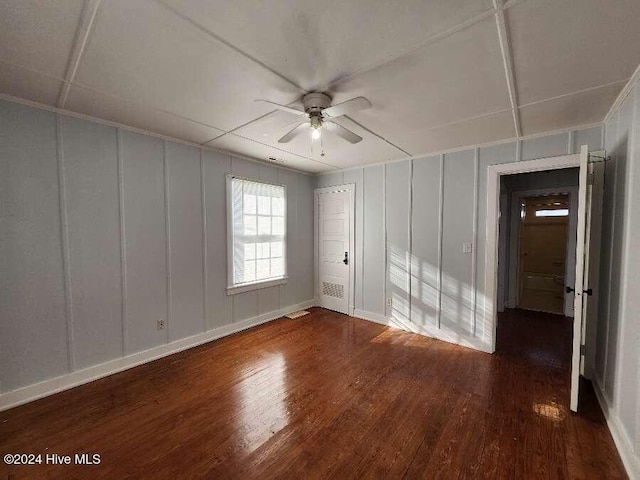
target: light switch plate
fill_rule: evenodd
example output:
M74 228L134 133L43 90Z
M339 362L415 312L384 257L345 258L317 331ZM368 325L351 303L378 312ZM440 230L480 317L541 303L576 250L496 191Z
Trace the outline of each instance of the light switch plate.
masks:
M467 254L472 253L473 249L473 243L471 242L464 242L463 245L463 253Z

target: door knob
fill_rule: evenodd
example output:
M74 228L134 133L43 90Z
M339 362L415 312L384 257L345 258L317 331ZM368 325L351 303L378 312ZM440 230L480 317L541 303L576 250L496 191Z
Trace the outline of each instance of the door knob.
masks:
M575 291L574 288L567 286L565 290L567 294Z
M348 252L345 252L345 257L344 255L343 263L346 265L348 265L349 262L348 257Z

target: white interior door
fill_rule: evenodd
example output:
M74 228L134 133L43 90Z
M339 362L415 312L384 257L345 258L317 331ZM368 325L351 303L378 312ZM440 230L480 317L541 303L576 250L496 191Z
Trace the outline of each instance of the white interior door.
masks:
M599 262L600 224L602 191L603 182L601 178L603 169L589 164L588 146L582 146L580 153L580 166L578 200L578 215L576 253L576 267L575 284L573 288L574 298L574 319L571 382L571 394L570 407L572 411L578 411L579 381L580 374L584 372L584 363L583 346L585 342L585 333L590 323L589 316L595 318L597 307L596 286Z
M319 302L321 307L350 315L350 299L352 295L353 261L353 231L352 227L353 213L353 187L344 186L316 190L317 205L318 285Z

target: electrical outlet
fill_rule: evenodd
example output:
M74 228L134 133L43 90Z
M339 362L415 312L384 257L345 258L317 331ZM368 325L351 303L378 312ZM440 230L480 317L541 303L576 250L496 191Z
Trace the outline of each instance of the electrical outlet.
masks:
M165 321L164 319L161 319L157 320L157 329L159 330L163 330L165 327Z
M387 306L392 306L392 298L387 298Z

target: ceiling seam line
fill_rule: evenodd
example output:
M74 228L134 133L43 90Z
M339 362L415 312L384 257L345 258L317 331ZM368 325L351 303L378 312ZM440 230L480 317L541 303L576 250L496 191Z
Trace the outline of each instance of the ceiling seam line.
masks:
M229 133L230 132L225 132L221 134L212 138L201 143L199 144L205 146L209 143Z
M75 55L78 48L79 41L82 36L83 26L85 23L86 13L88 9L89 0L83 0L80 14L77 22L72 43L67 56L62 82L59 88L56 104L58 107L62 107L64 102L63 99L67 96L67 92L70 87L67 83L67 80L70 76Z
M13 67L25 70L31 73L45 77L49 79L54 80L60 82L65 82L66 80L58 76L42 72L33 68L20 64L9 61L5 59L0 58L0 64L4 64Z
M240 129L245 127L253 123L263 119L279 111L276 109L270 111L251 120L233 128L226 132L227 133L233 133Z
M479 115L449 122L442 124L440 124L425 128L423 131L429 131L434 130L445 127L482 119L508 112L512 112L513 110L511 107Z
M304 92L303 88L295 82L260 60L236 46L230 42L189 17L183 14L171 6L166 4L163 0L155 0L155 2L163 7L177 17L188 23L202 33L229 48L255 64L268 71L272 74L283 80L300 91Z
M87 45L91 36L102 0L85 0L77 28L77 32L70 54L64 81L58 99L57 106L61 108L65 106L72 85Z
M579 90L539 100L520 105L519 108L522 108L560 99L589 92L619 84L625 83L628 81L625 79L619 80Z
M609 110L604 118L604 122L608 122L617 110L624 102L626 98L632 91L634 86L639 79L640 81L640 65L639 65L629 79L617 97Z
M504 10L506 10L519 4L527 0L507 0L504 4L501 9Z
M343 116L357 125L361 128L385 142L408 156L411 156L411 154L402 148L388 140L384 137L378 134L369 128L358 122L348 115Z
M509 98L511 105L516 136L520 138L522 134L521 129L521 122L518 107L518 103L516 81L513 65L513 55L511 49L506 17L504 11L504 0L492 0L496 10L495 17L496 25L506 79Z
M366 73L385 66L405 57L409 56L426 47L474 25L491 16L496 13L496 9L493 8L455 25L444 31L437 33L426 39L412 46L408 49L400 53L398 53L378 62L375 62L352 73L335 79L328 84L328 89Z

